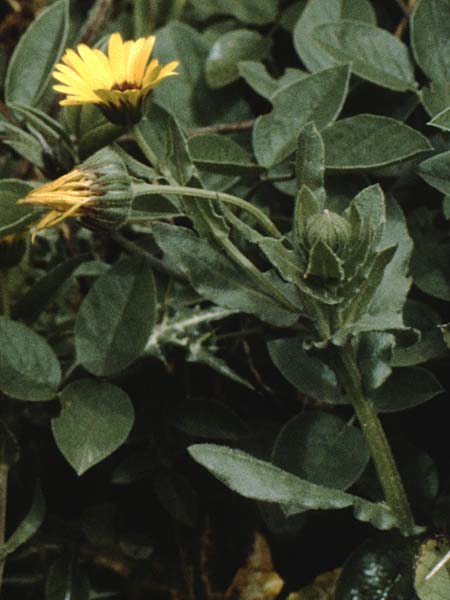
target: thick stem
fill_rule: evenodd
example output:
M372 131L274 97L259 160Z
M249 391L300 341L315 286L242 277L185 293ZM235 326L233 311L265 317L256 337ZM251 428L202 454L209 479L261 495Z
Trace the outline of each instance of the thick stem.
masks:
M133 189L135 196L142 195L175 195L183 197L193 197L198 200L216 201L235 206L245 211L253 216L269 234L277 238L282 238L281 234L269 217L254 205L240 198L221 192L217 192L199 188L192 188L183 186L140 183L134 184Z
M8 471L8 467L6 464L0 463L0 546L4 545L5 539L6 512L7 508L7 491ZM4 561L0 560L0 595L1 593L2 583L3 579Z
M340 352L342 381L350 398L369 447L385 497L387 503L397 518L399 527L404 534L409 535L413 534L415 530L415 523L402 481L395 462L392 452L373 403L364 393L360 375L355 359L353 347L349 344Z

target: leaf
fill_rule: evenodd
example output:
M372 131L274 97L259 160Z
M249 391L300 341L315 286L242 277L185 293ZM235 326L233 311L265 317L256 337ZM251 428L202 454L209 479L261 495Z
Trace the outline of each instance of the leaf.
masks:
M340 172L357 171L372 169L400 162L432 149L426 137L414 129L399 121L383 116L363 114L341 120L327 128L322 133L325 146L325 163L327 169Z
M173 21L158 31L154 54L162 64L168 63L176 57L182 57L181 63L177 69L180 75L167 82L157 86L153 93L155 100L176 116L184 124L190 127L197 127L214 123L232 122L246 119L252 116L245 100L232 89L211 90L205 80L205 63L209 50L209 45L204 36L198 31L186 24ZM233 2L233 6L240 6L242 2ZM227 8L231 3L226 2Z
M443 564L440 569L430 576L432 571L443 559L449 555L449 544L443 540L430 538L420 546L415 571L415 577L414 586L420 600L450 600L450 574L449 563Z
M4 544L0 545L0 564L9 555L35 535L42 524L45 516L46 507L45 502L40 485L37 483L35 490L32 504L27 514L15 530Z
M90 379L79 379L66 386L60 395L62 409L59 417L52 419L52 431L58 448L79 476L111 454L125 442L131 430L134 420L134 413L133 406L127 394L120 388L111 384Z
M447 152L440 153L422 162L418 167L418 173L428 184L445 194L450 194L450 151L445 151Z
M244 79L249 86L261 96L269 100L279 88L277 81L271 77L263 63L255 61L242 60L238 64L239 75Z
M206 79L209 86L213 89L219 89L239 79L238 62L244 60L260 60L266 57L270 50L271 43L269 38L265 38L257 32L244 29L235 29L219 37L211 47L206 63Z
M205 298L219 305L228 308L236 309L256 315L262 320L280 326L288 326L297 320L298 314L283 308L274 300L250 281L247 275L237 268L221 251L205 240L198 237L192 232L184 228L158 223L153 228L156 243L177 267L186 274L195 290Z
M335 23L326 23L313 30L312 35L314 40L321 46L339 63L351 63L352 72L360 77L378 85L396 91L416 90L417 86L414 76L413 64L410 58L407 46L396 37L385 30L363 22L347 20L341 20Z
M310 71L317 71L334 65L336 61L332 56L317 44L313 36L313 31L319 26L325 23L337 22L341 19L352 19L369 23L376 23L376 18L372 5L366 0L309 0L294 30L294 42L295 48L302 61Z
M346 490L358 480L369 462L370 454L367 444L360 430L347 424L344 419L328 413L311 411L307 413L301 413L290 420L281 430L276 440L272 451L271 460L275 465L310 482L342 490Z
M13 233L24 231L30 223L36 219L36 213L33 207L16 205L16 201L24 197L31 191L32 187L28 184L17 179L5 179L0 181L0 237Z
M380 412L395 412L412 408L428 401L443 392L441 385L431 372L423 368L408 367L394 369L392 374L382 386L376 390L373 396L373 400L376 407Z
M266 502L282 504L289 508L290 514L307 509L314 510L340 509L353 506L355 517L360 520L369 522L374 526L381 529L387 529L395 527L395 518L386 505L373 503L341 491L311 483L284 471L265 461L257 459L242 451L211 444L199 444L188 447L188 450L194 460L203 466L220 481L234 491L247 498Z
M177 429L191 436L205 438L237 441L239 439L249 434L249 430L245 422L228 406L221 402L213 400L196 400L177 405L169 422Z
M20 128L5 122L0 121L0 142L12 148L17 154L41 169L44 167L44 159L43 148L40 142L34 136Z
M280 89L271 99L273 106L273 111L267 115L258 117L253 130L253 147L259 163L266 167L270 167L280 162L295 151L298 136L308 122L313 121L318 129L322 129L334 121L341 110L348 91L349 71L348 66L339 66L317 73Z
M419 96L422 104L430 116L433 117L445 110L450 106L450 81L431 81L428 86L423 87L420 91Z
M5 99L7 104L14 102L36 106L46 90L54 64L58 61L66 45L69 25L69 2L65 0L59 0L41 12L20 39L9 62L5 83Z
M227 0L208 0L206 7L204 0L191 0L194 5L198 4L202 8L207 8L209 15L230 15L245 23L256 25L264 25L270 23L276 18L278 10L278 4L277 0L239 0L239 2L230 2Z
M193 167L184 135L174 117L164 109L153 103L145 111L144 116L134 129L136 140L142 152L157 171L161 173L169 180L173 180L180 185L186 185L193 175Z
M152 484L153 491L158 499L162 507L178 522L188 527L195 527L198 518L199 508L199 500L197 494L191 485L189 480L174 471L162 470L154 478Z
M55 300L67 281L78 267L85 261L87 255L81 255L70 258L58 264L42 277L24 294L20 298L13 308L13 315L14 319L22 319L29 323L35 321L51 302Z
M450 108L446 108L436 115L428 124L444 131L450 131Z
M430 79L443 82L449 80L450 62L450 36L449 5L447 0L421 0L416 6L411 18L411 44L417 63Z
M347 400L341 395L335 374L326 364L316 357L305 352L302 347L302 340L296 337L276 340L268 342L268 348L272 361L286 379L303 394L322 402L333 404L346 404Z
M337 586L335 600L370 600L384 600L390 598L397 600L414 600L413 579L413 566L414 556L418 543L410 538L404 538L397 535L386 534L382 537L380 536L369 539L356 549L345 562L342 573Z
M0 316L0 338L2 342L0 346L0 390L15 399L30 401L44 401L52 399L55 395L61 379L61 371L58 359L51 348L42 337L21 323Z
M80 570L75 558L73 556L59 558L54 562L49 571L45 588L45 600L89 600L90 596L90 589L88 577L84 572Z
M231 139L219 134L203 134L191 137L188 141L189 152L196 166L209 172L230 175L253 175L257 174L263 170L260 166L254 163L249 153L236 142Z
M92 373L105 376L121 372L142 355L155 323L156 315L156 291L152 269L144 257L129 257L118 262L95 282L83 302L78 313L75 325L75 347L78 361Z

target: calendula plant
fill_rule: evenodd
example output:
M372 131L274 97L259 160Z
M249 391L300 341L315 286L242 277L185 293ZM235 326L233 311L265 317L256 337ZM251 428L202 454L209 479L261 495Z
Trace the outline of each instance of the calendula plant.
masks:
M367 0L185 0L56 2L29 4L36 16L15 44L0 45L1 104L0 123L0 586L2 598L182 598L297 599L321 595L339 600L450 600L449 504L444 409L448 355L450 149L448 27L450 6L446 0L377 3ZM25 12L12 1L0 16L0 27L14 19L21 27Z

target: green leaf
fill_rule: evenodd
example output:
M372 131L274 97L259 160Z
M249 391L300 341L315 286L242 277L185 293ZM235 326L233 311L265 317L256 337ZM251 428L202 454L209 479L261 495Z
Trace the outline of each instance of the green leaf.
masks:
M235 29L219 37L211 47L206 63L206 79L209 86L213 89L219 89L239 79L238 62L245 60L260 60L266 57L270 50L271 43L269 38L265 38L257 32L244 29Z
M325 161L327 169L335 171L358 171L376 168L400 162L432 149L426 137L414 129L401 122L387 117L367 114L363 114L341 120L327 128L322 133L325 146Z
M186 402L177 406L170 420L171 424L177 429L191 436L206 438L229 440L237 440L249 434L249 430L245 422L229 407L225 404L221 402L213 400L194 400L196 401Z
M96 281L81 305L75 324L75 344L78 361L92 373L105 376L121 372L141 356L155 324L156 312L156 289L152 270L144 257L130 257L120 261Z
M260 116L256 121L253 132L253 144L255 153L259 163L266 167L270 167L280 162L296 150L297 137L308 122L313 121L319 130L329 125L336 119L344 103L348 91L349 71L348 66L339 66L325 70L282 88L272 97L273 111L267 115Z
M45 500L42 493L41 487L37 483L35 490L32 504L26 516L4 544L0 545L0 564L10 554L14 552L19 547L28 541L37 532L44 520L46 508Z
M313 39L329 53L339 63L351 63L352 72L360 77L378 85L396 91L416 90L417 84L414 78L413 66L407 46L396 37L385 30L366 23L348 20L341 20L335 23L327 23L313 30Z
M352 553L345 563L337 587L335 600L386 600L390 598L397 600L414 600L413 579L413 570L414 556L417 549L417 541L390 534L371 538L365 542Z
M428 124L444 131L450 131L450 108L446 108L441 112L436 115Z
M429 576L437 564L446 557L448 558L450 548L448 543L442 539L435 539L431 538L422 544L419 550L415 570L415 577L414 586L420 600L450 600L450 565L448 561L437 571L433 575Z
M312 71L318 71L336 64L336 60L317 44L313 36L313 32L316 28L325 23L336 22L342 19L352 19L369 23L376 23L376 18L371 3L367 0L309 0L294 30L294 43L296 51L307 68Z
M256 25L264 25L270 23L276 18L278 10L278 0L239 0L239 2L230 2L227 0L210 0L205 4L204 0L192 0L193 5L198 5L203 9L207 9L209 16L216 15L230 15L245 23Z
M436 155L419 164L418 171L419 175L430 185L445 194L450 194L450 150Z
M450 68L450 34L449 5L447 0L421 0L416 6L411 18L411 43L417 63L430 79L437 81L448 81Z
M162 64L168 63L177 57L181 57L181 63L177 69L180 75L158 85L153 94L156 101L166 108L184 124L190 127L197 127L214 123L232 122L250 118L251 114L245 100L232 89L211 90L205 80L205 63L209 50L209 45L201 33L184 23L172 22L158 31L154 54ZM237 7L242 2L233 2Z
M0 181L0 237L9 234L24 231L31 222L36 219L36 213L33 207L16 205L16 201L24 197L30 192L32 188L29 184L17 179L5 179Z
M58 264L45 275L42 277L24 294L20 298L13 308L13 315L14 319L22 319L29 323L34 322L50 303L55 300L67 281L77 268L81 264L87 259L85 255L70 258Z
M329 279L339 281L344 278L344 274L342 262L326 243L319 239L310 250L309 256L309 260L306 273L307 278L311 275L327 280Z
M25 105L37 105L45 91L49 82L53 66L59 59L66 45L69 23L69 2L65 0L59 0L42 11L20 39L9 62L5 83L5 99L8 104L14 102L21 103Z
M260 62L243 60L238 63L238 68L239 74L253 90L257 92L261 96L269 100L279 88L278 82L273 78L269 74L264 64Z
M249 153L236 142L230 138L217 134L204 134L191 137L188 141L189 152L195 165L199 168L209 172L230 175L253 175L257 174L263 170L260 166L254 163Z
M153 490L161 505L175 520L188 527L195 527L198 518L199 506L199 502L198 497L194 489L186 478L174 471L164 470L156 474L152 483Z
M184 186L190 180L194 172L192 162L188 152L187 143L183 132L174 117L164 109L155 104L147 104L143 119L135 126L134 131L138 145L152 166L169 180Z
M360 520L369 522L374 526L381 529L387 529L395 527L396 521L390 510L386 505L379 503L372 503L342 491L323 486L316 485L289 473L265 461L257 459L242 451L211 444L200 444L189 446L188 450L192 457L229 488L247 498L266 502L283 504L288 509L290 514L308 509L313 510L319 510L340 509L353 506L355 517Z
M322 204L325 200L324 177L324 146L322 138L314 123L308 123L301 132L297 140L296 163L296 173L298 188L300 189L306 185Z
M89 600L90 596L90 589L88 577L84 572L80 571L79 567L74 556L59 558L54 562L49 571L46 582L45 591L45 600Z
M424 403L444 391L437 379L426 369L413 367L395 368L392 374L382 386L375 391L373 398L376 408L381 412L395 412L409 409Z
M347 400L341 395L335 374L326 364L316 357L305 352L302 347L302 340L296 337L276 340L268 342L268 348L272 361L286 379L303 394L321 402L326 402L332 404L346 404Z
M419 95L422 104L430 116L433 117L445 110L450 106L450 81L437 81L439 82L432 81L429 85L422 88Z
M12 148L17 154L41 169L44 167L44 158L42 146L35 136L34 136L20 128L5 122L0 121L0 142Z
M222 251L206 241L198 237L191 231L184 228L159 223L154 226L153 231L156 242L174 265L187 275L194 289L204 297L220 306L241 310L258 316L262 320L280 326L288 326L294 323L298 318L298 314L282 307L274 300L249 280L248 276L235 266ZM282 291L280 280L278 287Z
M133 406L127 394L120 388L111 384L89 379L79 379L66 386L60 395L62 409L59 417L52 419L52 431L57 445L59 449L79 476L111 454L125 442L131 430L134 420L134 413Z
M52 399L56 394L61 378L61 371L58 359L51 348L42 337L21 323L0 316L0 338L3 342L0 346L0 390L15 399L30 401L44 401Z
M299 414L291 419L281 430L275 442L272 452L271 460L277 466L310 482L342 490L346 490L357 481L368 464L370 453L361 430L347 424L345 420L337 416L323 412L309 412Z

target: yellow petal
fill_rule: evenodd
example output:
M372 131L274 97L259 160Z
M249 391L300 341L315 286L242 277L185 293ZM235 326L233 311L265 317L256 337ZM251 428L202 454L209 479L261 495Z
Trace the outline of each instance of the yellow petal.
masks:
M124 58L123 40L120 33L115 33L110 36L108 47L108 57L113 76L115 83L120 84L124 82L126 77L126 64Z
M102 86L109 87L112 85L112 74L108 63L108 69L105 69L104 63L99 59L97 54L92 51L89 47L81 43L77 48L80 55L93 76Z
M154 46L155 42L155 36L150 36L144 40L143 45L141 50L136 60L134 67L134 81L140 85L142 85L143 80L146 66Z

